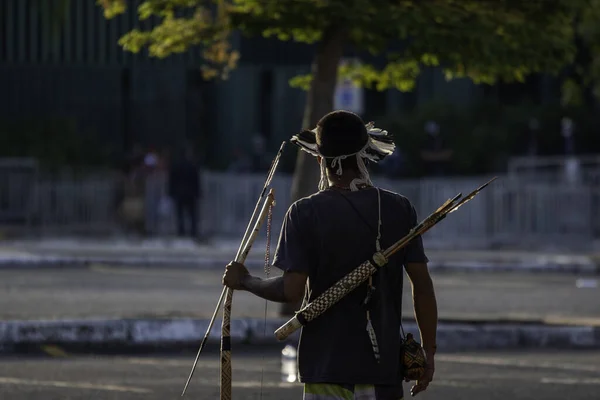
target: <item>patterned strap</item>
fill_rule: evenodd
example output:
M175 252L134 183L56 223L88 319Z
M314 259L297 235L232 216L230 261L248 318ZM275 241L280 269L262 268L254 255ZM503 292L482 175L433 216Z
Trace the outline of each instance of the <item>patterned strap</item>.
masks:
M367 324L366 328L372 347L375 358L378 364L380 361L380 357L379 348L375 331L372 324L369 308L369 303L376 288L373 285L373 276L369 275L368 281L367 294L363 303L367 308L366 316L367 320ZM381 251L380 241L381 237L381 227L382 223L381 214L381 200L379 188L377 188L378 210L378 222L376 234L377 234L375 247L377 252ZM372 232L375 231L350 200L343 193L339 192L340 194L354 210L359 217Z

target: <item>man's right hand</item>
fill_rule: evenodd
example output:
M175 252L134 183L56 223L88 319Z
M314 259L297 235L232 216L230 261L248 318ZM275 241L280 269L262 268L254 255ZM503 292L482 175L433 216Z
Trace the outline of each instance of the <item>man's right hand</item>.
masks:
M433 283L426 264L422 263L408 263L405 267L408 276L412 284L415 315L421 335L421 340L427 361L428 365L423 378L417 381L417 383L411 390L411 395L413 396L426 389L429 384L432 380L435 369L434 359L437 328L437 305Z
M410 392L413 397L419 393L426 390L429 384L432 382L435 370L435 365L433 353L430 357L429 353L427 356L427 365L424 376L421 379L417 380L416 384L412 387Z

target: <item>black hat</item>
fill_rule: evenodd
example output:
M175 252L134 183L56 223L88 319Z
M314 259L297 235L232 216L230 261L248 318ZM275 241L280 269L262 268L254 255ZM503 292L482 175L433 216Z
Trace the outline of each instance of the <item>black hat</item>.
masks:
M305 151L312 155L327 158L347 157L353 155L359 155L374 162L378 162L394 152L395 148L393 137L384 130L375 128L373 123L365 124L359 116L349 111L338 110L327 114L318 122L317 127L311 130L305 130L292 137L291 141Z

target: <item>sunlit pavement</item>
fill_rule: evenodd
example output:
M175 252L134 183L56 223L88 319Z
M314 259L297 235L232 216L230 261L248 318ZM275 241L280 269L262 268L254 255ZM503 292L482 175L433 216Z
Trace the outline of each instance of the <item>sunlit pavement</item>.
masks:
M108 400L127 399L165 400L179 398L195 354L182 355L144 356L75 356L63 355L57 358L16 356L0 358L0 398L14 400L45 400L50 399L75 400L104 399ZM600 390L600 352L554 352L487 353L438 354L435 380L427 391L416 398L424 399L512 399L596 399ZM245 348L239 346L233 349L233 399L302 399L301 385L281 382L280 365L280 348L274 347ZM193 399L218 399L219 365L216 349L209 349L202 357L186 398ZM407 394L410 387L407 383L404 388Z
M0 270L0 304L11 305L0 309L0 320L12 320L106 317L111 318L128 318L181 317L210 318L222 288L221 284L222 270L197 270L181 268L141 268L95 265L87 268L72 269ZM513 319L574 318L600 321L600 284L597 276L589 276L579 288L577 279L586 277L578 274L486 272L474 273L434 273L440 318L472 319L509 318ZM264 318L265 302L249 293L237 291L234 296L233 317ZM403 310L406 317L413 314L409 283L405 281ZM270 303L267 317L278 317L279 305ZM262 277L262 270L257 269L252 272Z

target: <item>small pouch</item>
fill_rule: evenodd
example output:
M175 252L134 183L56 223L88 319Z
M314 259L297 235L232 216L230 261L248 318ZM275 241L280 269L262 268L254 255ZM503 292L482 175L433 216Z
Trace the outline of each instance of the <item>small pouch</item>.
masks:
M400 356L400 360L403 370L403 378L406 380L419 380L424 376L427 366L427 362L425 354L420 343L416 341L411 333L408 333L404 338L401 345Z

